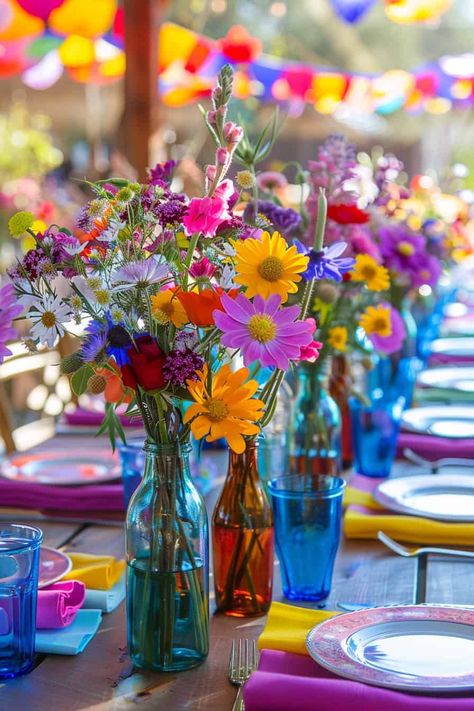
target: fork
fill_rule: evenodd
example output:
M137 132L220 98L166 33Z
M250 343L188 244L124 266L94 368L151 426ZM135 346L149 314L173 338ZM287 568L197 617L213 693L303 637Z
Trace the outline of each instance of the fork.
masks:
M258 655L255 640L243 639L232 640L229 663L228 678L232 684L239 687L238 692L231 711L244 711L243 699L242 692L243 686L251 674L257 668Z
M445 555L459 557L474 558L474 551L468 551L445 548L432 547L414 548L408 548L398 543L382 531L378 531L377 536L378 540L381 542L394 552L403 557L416 557L422 555L428 554Z
M409 448L404 448L403 453L405 458L415 464L429 469L432 474L436 474L441 468L449 466L457 466L461 468L474 468L474 460L467 458L443 458L433 461L425 459Z

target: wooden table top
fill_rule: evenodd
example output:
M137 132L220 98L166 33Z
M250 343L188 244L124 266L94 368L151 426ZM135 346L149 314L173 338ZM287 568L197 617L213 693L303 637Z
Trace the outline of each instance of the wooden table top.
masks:
M144 711L163 708L169 711L230 711L236 692L226 679L231 638L258 638L266 618L240 619L216 615L211 616L211 648L207 661L199 667L182 673L156 673L133 669L126 650L125 606L123 602L114 612L104 615L100 630L81 655L76 656L40 655L37 666L26 676L0 684L0 708L16 711L120 711L138 707ZM408 603L413 602L414 560L394 556L376 541L343 541L337 556L331 594L325 607L334 610L336 601L358 602L371 604ZM31 521L43 529L45 544L65 550L124 557L124 526ZM440 559L430 560L428 571L427 602L474 604L474 566L469 563ZM274 599L282 601L280 577L277 562L275 572ZM29 522L28 511L18 513L17 521ZM56 437L53 444L64 447L66 440ZM210 506L214 497L211 491Z

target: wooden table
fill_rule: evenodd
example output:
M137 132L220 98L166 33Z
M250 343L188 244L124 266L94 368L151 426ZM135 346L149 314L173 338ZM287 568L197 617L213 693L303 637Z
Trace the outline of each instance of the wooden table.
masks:
M83 653L75 657L43 655L31 673L26 676L0 684L0 708L16 711L120 711L134 708L173 711L231 711L236 690L226 681L227 667L231 639L241 637L257 638L264 626L264 619L238 619L215 615L211 618L211 648L209 657L203 665L187 672L165 674L133 670L126 651L125 604L104 617L98 633ZM376 541L343 541L337 557L331 595L325 607L333 610L337 600L377 604L413 602L414 561L394 556ZM124 557L124 534L122 526L78 524L34 521L43 529L45 544L69 551L80 551ZM427 602L474 604L474 566L468 563L448 561L430 560L427 593ZM275 599L282 600L279 571L276 563L275 578ZM29 522L28 512L24 511L17 521ZM66 440L57 437L54 443L62 446ZM208 499L211 506L213 496Z

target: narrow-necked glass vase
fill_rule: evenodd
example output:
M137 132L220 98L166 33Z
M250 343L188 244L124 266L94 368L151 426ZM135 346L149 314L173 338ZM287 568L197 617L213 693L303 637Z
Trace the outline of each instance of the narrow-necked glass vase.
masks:
M188 460L190 445L162 444L147 442L145 446L145 469L143 479L133 496L128 507L126 527L127 567L127 626L130 657L135 666L160 671L178 671L194 667L206 659L209 650L208 559L208 524L204 501L191 480Z
M342 470L341 455L341 418L338 406L328 391L328 378L329 362L323 364L301 363L297 369L297 392L294 410L294 421L291 427L290 460L292 472L307 475L327 475L338 476Z
M227 615L241 617L263 615L269 610L272 596L273 574L274 534L271 506L259 477L257 459L257 441L249 440L242 454L230 451L227 477L213 513L212 528L215 593L217 610Z

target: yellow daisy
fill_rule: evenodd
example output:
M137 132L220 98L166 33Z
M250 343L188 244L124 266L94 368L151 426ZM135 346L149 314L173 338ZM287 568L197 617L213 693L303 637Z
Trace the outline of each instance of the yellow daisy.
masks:
M237 453L242 453L246 446L243 435L257 435L261 429L254 423L263 416L263 401L253 398L258 388L258 383L254 380L246 381L249 371L244 367L233 373L228 365L222 366L217 373L213 374L209 385L208 380L208 367L205 363L203 370L198 372L198 380L187 380L188 391L195 402L188 409L184 417L184 423L190 422L191 430L196 439L200 439L206 436L206 441L210 442L222 438L226 439L230 448Z
M356 256L356 262L354 267L350 274L352 281L361 282L365 282L369 290L374 291L382 291L388 289L390 285L389 272L384 266L378 264L374 258L367 254L360 254Z
M388 306L379 305L376 307L368 306L366 310L361 316L359 324L365 331L367 335L376 334L383 337L390 336L392 332L390 307Z
M330 346L337 350L342 352L347 350L347 346L348 334L347 328L343 326L336 326L329 329L329 333L327 341Z
M235 247L236 251L235 262L236 273L235 282L246 287L246 295L249 299L259 293L266 300L271 294L279 294L283 303L287 301L289 294L297 292L297 284L301 279L301 273L306 270L308 262L308 256L299 254L295 246L288 247L284 238L276 231L271 235L267 232L263 232L260 239L251 238L236 242Z
M171 323L178 328L186 324L189 320L185 308L181 303L173 289L167 289L156 294L150 297L152 314L153 318L161 325L166 325Z

